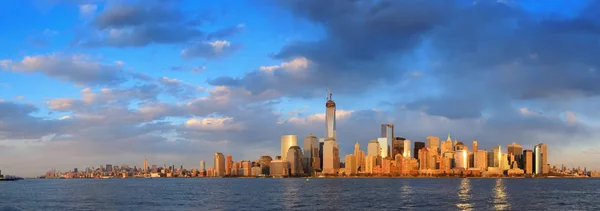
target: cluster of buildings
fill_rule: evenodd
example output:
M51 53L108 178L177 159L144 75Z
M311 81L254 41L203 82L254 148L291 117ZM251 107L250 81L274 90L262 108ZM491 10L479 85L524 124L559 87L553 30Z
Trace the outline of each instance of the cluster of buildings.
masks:
M394 124L381 124L381 136L368 142L366 152L362 150L360 144L356 142L353 153L344 156L344 162L340 161L339 144L336 138L336 105L330 92L326 104L325 137L319 139L313 133L305 136L301 146L296 135L285 135L281 137L281 152L274 159L270 156L262 156L257 160L252 161L248 160L234 161L232 155L216 152L213 157L213 168L206 168L206 161L200 161L200 168L188 170L171 166L157 167L156 165L148 166L148 161L144 158L144 168L131 168L127 165L113 166L109 164L95 168L87 168L82 173L75 169L66 173L58 173L53 170L46 174L47 178L57 177L66 178L155 177L288 177L313 176L504 176L566 175L575 176L600 176L600 173L580 169L552 166L548 162L548 146L542 142L531 149L525 149L517 143L509 144L505 153L500 145L488 150L479 148L477 140L473 140L470 146L448 136L446 141L434 136L427 136L425 142L412 141L395 135Z

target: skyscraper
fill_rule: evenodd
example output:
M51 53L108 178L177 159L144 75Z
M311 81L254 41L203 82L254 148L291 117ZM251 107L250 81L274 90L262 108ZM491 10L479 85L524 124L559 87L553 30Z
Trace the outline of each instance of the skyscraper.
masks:
M468 154L466 150L456 150L455 153L455 164L456 168L468 169L467 162L467 154Z
M473 143L472 148L473 146L472 150L473 152L477 152L478 150L478 144L477 140L474 140Z
M337 174L340 167L340 162L339 153L338 142L334 139L336 138L327 138L325 141L323 148L323 171L321 171L325 174Z
M379 142L375 140L371 140L368 144L367 148L367 155L377 156L380 155L380 146Z
M325 118L326 124L326 130L325 139L330 138L336 138L336 105L334 101L332 99L332 93L328 91L329 97L327 102L326 103L326 120Z
M201 160L200 163L200 171L206 171L205 165L205 161L203 160Z
M147 161L146 157L144 157L144 163L143 167L144 165L143 173L147 173L148 169L148 159Z
M516 162L519 168L523 168L522 159L523 147L520 145L514 142L513 143L508 145L507 148L509 157L513 157L515 159L509 161L509 164L512 165L512 162Z
M221 177L225 175L225 158L223 154L218 152L217 151L214 155L214 166L213 166L215 173L214 171L214 176L217 177Z
M426 146L431 149L438 153L439 149L439 137L431 136L427 136L426 139L427 144Z
M501 169L502 169L501 162L502 159L501 146L495 146L492 151L493 155L492 160L492 164L489 165L489 167L497 167Z
M233 155L229 154L226 156L225 167L225 175L227 176L231 176L231 172L233 163L232 156Z
M415 158L420 159L421 159L419 152L420 149L425 148L425 143L423 142L414 142L414 154Z
M532 174L533 172L533 154L532 150L524 150L523 153L523 169L526 175L527 174Z
M286 158L290 165L290 176L299 176L303 175L304 171L302 164L302 160L303 156L301 148L297 146L291 146L288 151L287 154Z
M403 148L403 152L402 154L404 158L410 158L412 157L411 153L412 155L411 148L411 141L409 140L404 140L403 143L404 147Z
M549 172L549 166L547 161L548 155L548 151L547 144L541 143L540 142L541 153L541 157L542 173L544 174L548 174Z
M479 150L475 152L474 167L480 169L480 171L484 171L487 169L488 165L488 151L484 150Z
M296 135L283 135L281 138L281 154L282 160L287 161L287 158L286 158L288 150L291 146L298 146L297 139Z
M358 168L362 168L360 169L364 170L364 165L365 159L364 155L365 157L364 151L360 150L360 145L357 140L354 150L354 155L356 159L357 167Z
M533 155L534 162L533 160L534 166L534 173L537 174L545 174L548 173L543 171L547 169L547 165L546 165L544 156L547 156L547 153L544 153L545 151L547 152L547 145L545 144L539 144L534 146L534 157Z
M380 146L380 156L383 158L387 158L389 155L389 145L388 138L382 137L383 138L378 138L377 140Z
M383 151L385 148L385 152L382 152L382 156L383 158L390 157L394 157L390 155L391 151L390 146L392 145L394 138L394 125L392 124L383 124L381 125L381 129L382 135L381 133L381 138L385 138L385 147L381 140L380 143L382 149ZM384 157L383 155L385 154L386 156Z
M345 156L345 167L346 175L353 175L357 173L357 169L358 169L357 163L356 156L352 154L349 154Z
M304 159L303 165L306 173L311 174L312 174L313 171L320 170L320 166L319 165L320 161L319 154L319 142L316 136L312 134L310 134L305 137L304 144L304 151L303 155L304 155L303 161Z
M399 154L403 155L404 153L404 142L405 138L401 137L395 137L393 141L392 142L392 150L391 157L395 157L395 155Z

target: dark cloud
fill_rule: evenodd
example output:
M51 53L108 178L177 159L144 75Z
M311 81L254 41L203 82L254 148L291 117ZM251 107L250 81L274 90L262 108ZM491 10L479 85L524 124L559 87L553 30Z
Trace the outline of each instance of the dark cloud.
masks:
M104 46L119 47L137 47L146 46L150 44L170 44L211 39L220 39L228 37L243 31L243 25L220 29L214 32L205 32L197 27L207 21L214 21L214 17L206 16L207 12L184 11L180 9L180 1L167 1L149 0L132 3L121 3L110 6L100 12L90 23L90 31L86 32L85 30L77 37L74 43L78 45L90 47L100 47Z
M19 104L11 102L0 102L0 140L36 139L40 139L44 136L51 134L61 134L64 126L68 125L68 122L53 120L47 120L42 118L31 116L39 110L31 104Z

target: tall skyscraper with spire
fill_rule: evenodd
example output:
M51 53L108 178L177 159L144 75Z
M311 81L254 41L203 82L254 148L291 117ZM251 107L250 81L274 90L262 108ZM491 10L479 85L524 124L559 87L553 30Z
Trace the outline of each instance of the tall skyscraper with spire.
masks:
M336 105L332 98L332 93L327 88L328 94L328 100L326 103L326 135L323 147L323 163L322 167L323 173L328 174L337 174L340 167L339 147L336 138L336 122L335 117Z
M328 100L326 103L326 120L325 118L326 124L326 130L325 139L330 138L336 138L336 117L335 119L336 113L336 105L334 101L332 99L332 93L327 89L329 97L327 98Z
M146 157L144 157L144 166L143 164L144 168L143 166L144 170L143 168L143 173L147 173L148 167L148 159L147 161Z

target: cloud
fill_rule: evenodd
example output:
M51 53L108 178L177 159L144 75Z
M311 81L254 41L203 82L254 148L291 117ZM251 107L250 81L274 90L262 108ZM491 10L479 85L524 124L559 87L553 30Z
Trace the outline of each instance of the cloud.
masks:
M87 17L91 16L96 13L98 6L94 4L84 4L79 6L79 13L81 17Z
M60 80L72 82L83 85L113 85L123 83L127 77L127 73L122 70L120 66L116 65L103 64L93 60L86 55L74 55L70 56L59 54L50 54L46 55L25 56L20 62L13 63L11 60L3 60L2 65L3 69L8 69L16 72L31 73L41 73Z
M600 154L600 150L594 149L586 149L588 150L583 150L584 155L585 154L598 155Z
M91 47L100 47L104 46L119 47L140 47L152 44L167 44L186 43L191 41L213 39L221 39L235 35L243 30L244 26L238 26L220 29L214 32L207 32L198 28L198 24L190 24L193 23L203 23L207 17L201 15L197 16L189 17L189 12L181 11L181 6L179 1L156 1L150 0L131 3L119 3L109 6L98 13L91 22L87 30L82 32L73 42L77 45Z
M211 59L220 58L231 54L235 52L241 48L240 44L233 43L233 44L225 40L216 40L218 41L209 42L207 41L199 43L195 43L185 48L181 51L181 56L185 58L202 58Z
M196 86L192 84L186 83L181 80L175 79L173 78L163 77L160 79L160 83L166 88L166 92L172 95L181 99L191 99L195 97L199 93L204 90L200 87Z
M208 117L200 120L198 119L189 119L185 124L186 127L189 128L196 130L244 130L245 126L241 123L237 123L230 117L218 118L214 118Z

